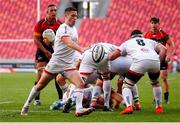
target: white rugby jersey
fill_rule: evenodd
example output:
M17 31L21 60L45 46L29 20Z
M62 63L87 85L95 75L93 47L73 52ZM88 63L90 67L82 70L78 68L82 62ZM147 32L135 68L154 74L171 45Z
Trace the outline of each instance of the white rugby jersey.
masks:
M92 47L98 44L104 45L103 46L104 48L106 53L112 52L113 51L117 48L119 48L117 46L109 43L104 43L100 42L102 43L97 43L92 45L91 48L92 46L91 50L94 48Z
M110 71L111 67L110 64L111 60L110 62L107 58L109 52L111 52L117 48L118 47L112 44L106 43L98 43L93 45L92 46L92 47L84 52L82 58L82 60L80 66L79 71L81 74L84 73L82 74L87 73L85 74L89 73L93 73L94 70L98 70L99 73L103 73L109 71ZM94 62L93 58L92 57L92 51L95 45L96 45L99 44L103 45L103 47L105 50L105 54L102 60L99 62L98 63Z
M153 41L154 40L138 37L134 38L128 40L122 44L121 44L119 48L121 51L122 55L127 55L131 56L134 62L136 62L147 59L151 60L155 60L159 61L159 56L156 52L155 50L157 45L157 42Z
M72 64L73 62L73 58L75 51L75 50L69 47L61 41L61 38L65 36L69 36L73 41L77 43L78 39L78 35L77 30L75 26L71 27L68 25L64 23L62 24L61 24L56 33L54 48L54 53L52 55L51 62L53 62L63 64Z

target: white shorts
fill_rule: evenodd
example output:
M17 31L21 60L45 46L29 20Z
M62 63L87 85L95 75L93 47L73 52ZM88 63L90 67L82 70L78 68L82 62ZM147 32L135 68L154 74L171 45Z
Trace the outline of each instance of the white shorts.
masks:
M111 72L116 73L122 75L124 75L129 69L132 63L132 59L128 57L121 56L117 58L111 62Z
M71 72L69 71L77 70L77 68L72 64L71 64L63 65L65 64L61 65L63 64L58 64L51 62L49 62L46 66L44 71L47 73L52 75L56 75L60 73L61 74L66 77L67 77L67 75Z
M160 71L160 62L155 60L143 60L141 61L135 62L131 64L130 70L137 73L141 74L145 74L145 72L152 73L156 73Z

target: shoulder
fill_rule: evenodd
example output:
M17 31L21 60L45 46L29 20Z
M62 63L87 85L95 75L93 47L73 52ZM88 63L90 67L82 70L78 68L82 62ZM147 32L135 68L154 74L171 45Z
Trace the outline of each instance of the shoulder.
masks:
M158 31L164 35L169 35L163 30L161 29Z
M38 21L37 24L37 25L41 25L47 20L44 19L42 19Z
M145 33L144 37L146 38L150 36L152 33L150 30L149 32Z
M59 20L57 20L57 23L61 24L63 23Z

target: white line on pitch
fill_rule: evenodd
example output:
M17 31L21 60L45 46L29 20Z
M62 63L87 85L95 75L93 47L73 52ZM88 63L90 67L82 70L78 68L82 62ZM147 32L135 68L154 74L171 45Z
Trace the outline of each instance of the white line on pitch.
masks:
M6 104L13 103L13 101L3 101L5 102L0 102L0 104Z

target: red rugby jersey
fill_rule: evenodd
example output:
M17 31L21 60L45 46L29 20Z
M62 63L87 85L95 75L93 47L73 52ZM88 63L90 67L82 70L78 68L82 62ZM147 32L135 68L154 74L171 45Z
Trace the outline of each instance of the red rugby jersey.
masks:
M55 34L56 32L59 27L61 23L62 24L60 21L55 19L56 20L51 21L47 20L47 18L43 19L42 19L35 25L34 32L34 36L40 36L41 38L41 40L40 40L42 44L48 51L52 52L52 47L51 46L47 46L43 41L43 39L42 35L43 31L47 29L51 29L54 30Z
M155 33L151 31L147 32L144 36L146 38L147 38L157 41L159 43L163 44L165 47L168 39L169 39L169 35L162 30L160 29L159 31Z

